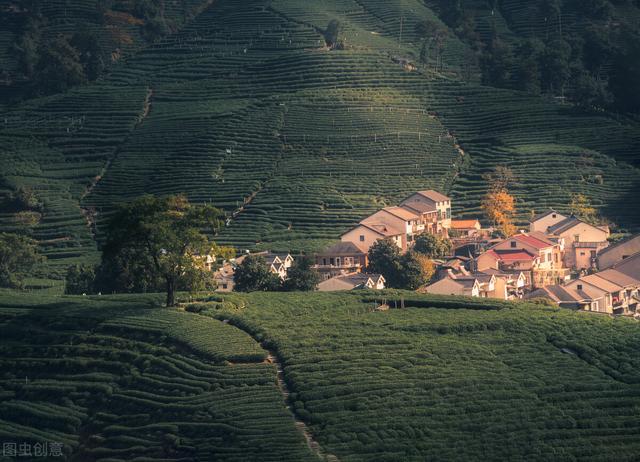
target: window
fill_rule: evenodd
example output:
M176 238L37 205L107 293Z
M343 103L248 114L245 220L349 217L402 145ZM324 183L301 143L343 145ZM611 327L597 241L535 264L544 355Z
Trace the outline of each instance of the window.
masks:
M577 286L577 290L583 290L583 286L582 284L578 284Z
M587 254L583 251L581 251L580 254L580 256L584 256Z
M559 257L557 253L555 254L554 255L554 259L555 263L558 263L559 261Z
M580 242L580 236L581 235L578 234L574 235L574 242Z
M335 260L332 256L330 259L330 265L334 266L333 265L335 264Z
M228 289L228 285L227 283L223 283L222 286L223 289Z
M360 235L359 238L360 242L364 242L365 241L365 237L364 235Z
M449 219L451 218L451 208L447 208L446 211L446 218Z
M326 266L327 264L327 259L325 258L323 258L323 265Z
M510 244L511 248L516 248L517 246L517 242L515 241L511 241Z
M552 214L552 218L555 218L553 219L557 218L557 214L553 213L555 214Z
M338 257L336 259L336 266L340 266L341 264L341 259L342 258Z
M596 257L596 251L592 250L591 252L590 250L590 255L592 259L595 259Z

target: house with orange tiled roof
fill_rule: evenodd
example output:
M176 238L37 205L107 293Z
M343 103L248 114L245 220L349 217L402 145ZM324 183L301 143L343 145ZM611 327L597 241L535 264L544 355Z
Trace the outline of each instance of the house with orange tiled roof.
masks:
M480 222L476 218L471 220L451 220L451 230L455 231L458 235L467 237L471 237L478 236L480 233L482 228Z
M522 272L526 274L528 284L532 287L542 287L566 280L569 271L564 267L562 257L562 249L559 242L549 239L543 233L535 232L533 233L520 233L498 243L476 258L475 263L477 271L482 271L488 269L494 269L509 273Z

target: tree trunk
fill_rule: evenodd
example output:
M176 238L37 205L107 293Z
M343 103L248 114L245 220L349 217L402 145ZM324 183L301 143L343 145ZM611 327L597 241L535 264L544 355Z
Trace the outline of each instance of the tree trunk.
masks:
M166 304L167 307L173 307L176 305L175 298L175 281L171 278L167 277L166 280L166 289L167 293Z

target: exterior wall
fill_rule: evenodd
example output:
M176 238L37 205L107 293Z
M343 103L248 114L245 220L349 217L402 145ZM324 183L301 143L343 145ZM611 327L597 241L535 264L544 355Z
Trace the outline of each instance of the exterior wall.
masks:
M549 214L542 218L534 222L530 223L530 232L539 232L546 233L548 228L549 227L554 225L567 218L567 216L566 216L556 212Z
M495 298L503 300L508 300L507 283L506 279L501 277L497 277L494 286L494 290L489 295L490 298Z
M413 233L413 229L411 223L384 210L381 210L361 221L361 223L365 224L369 224L388 223L399 230L403 230L405 234L409 234Z
M580 223L574 227L558 235L563 238L565 243L565 254L564 263L567 268L591 268L591 264L590 255L588 265L584 260L580 254L580 250L576 251L573 244L577 242L603 243L604 246L608 245L607 242L608 232L584 223Z
M454 280L449 278L445 278L427 287L426 290L427 293L445 295L453 295L468 296L479 297L479 291L476 285L472 290L466 290L458 283Z
M640 252L640 235L639 235L624 242L617 245L613 248L608 250L603 254L598 256L597 259L598 268L602 270L606 269L635 254L636 253Z
M411 206L412 203L417 203L428 204L434 207L437 212L437 225L435 229L436 234L441 234L448 235L448 231L451 227L451 201L435 202L425 197L417 193L412 195L401 203Z
M567 267L579 269L587 269L592 268L597 255L597 248L586 248L578 247L571 250L573 251L565 253L565 263ZM568 254L572 254L572 256L568 256Z
M370 247L383 237L379 234L363 226L358 226L351 230L342 236L341 239L342 242L351 242L353 243L364 252L367 253ZM360 236L364 236L363 240Z
M487 269L499 269L498 261L491 254L485 253L479 256L476 260L476 269L481 272Z

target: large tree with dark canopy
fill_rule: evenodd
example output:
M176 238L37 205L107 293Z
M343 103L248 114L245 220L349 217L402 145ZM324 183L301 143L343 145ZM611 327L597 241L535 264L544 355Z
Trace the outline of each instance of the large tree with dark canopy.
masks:
M103 250L103 267L123 265L134 273L137 268L146 273L145 277L152 281L160 279L165 285L167 306L175 306L175 293L178 288L196 289L202 287L211 273L204 268L202 259L197 257L209 253L213 245L205 230L214 235L222 224L223 212L211 205L191 205L185 196L157 197L146 195L128 204L121 206L111 219L107 231L107 240ZM137 273L140 278L145 273Z

